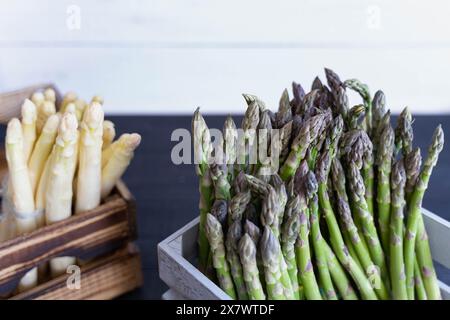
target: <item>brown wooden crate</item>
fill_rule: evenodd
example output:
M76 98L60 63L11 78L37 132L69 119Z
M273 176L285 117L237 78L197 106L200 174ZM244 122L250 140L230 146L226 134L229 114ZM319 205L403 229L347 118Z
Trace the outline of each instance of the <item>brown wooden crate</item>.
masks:
M11 298L15 300L22 299L51 300L102 300L111 299L142 286L142 280L141 261L139 253L135 245L130 244L126 247L109 256L95 260L81 267L81 285L80 289L69 289L66 284L69 275L62 275L36 287L26 292L16 295Z
M8 296L16 287L20 279L27 271L48 261L52 258L60 256L74 256L83 260L89 260L112 252L122 247L137 237L135 199L123 182L119 181L111 196L106 199L100 206L92 210L75 215L67 219L0 243L0 297ZM51 87L55 90L57 97L57 102L61 100L61 95L56 87L52 84L43 84L8 93L0 94L0 123L5 123L11 118L20 114L20 107L24 99L28 97L36 90ZM7 168L3 147L0 147L0 182L6 172Z

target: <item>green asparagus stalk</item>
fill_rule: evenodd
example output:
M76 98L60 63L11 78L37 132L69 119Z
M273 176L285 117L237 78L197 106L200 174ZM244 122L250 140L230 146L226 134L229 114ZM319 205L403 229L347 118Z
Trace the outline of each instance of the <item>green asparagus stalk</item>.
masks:
M404 163L406 175L405 198L408 205L411 198L412 193L417 182L417 179L419 175L422 161L421 153L420 148L416 148L411 152L407 155L404 159Z
M370 135L371 134L372 126L372 107L371 98L368 86L367 85L360 82L359 80L355 79L349 79L351 80L346 80L344 83L345 86L359 93L362 98L364 102L365 112L366 126L366 130L369 134Z
M225 257L226 253L224 244L224 240L222 228L220 222L212 215L208 213L206 219L205 229L205 233L210 245L212 256L213 265L216 271L220 286L224 292L228 294L233 300L237 298L232 278L230 273L230 269L227 261Z
M308 225L309 213L307 208L306 199L300 199L300 230L298 238L295 245L297 264L306 299L311 300L322 300L322 298L316 278L314 273L309 242L309 227Z
M408 298L406 288L403 249L403 224L404 195L404 190L406 175L404 168L403 161L401 160L395 163L392 170L391 179L391 186L392 190L391 197L392 198L391 205L390 230L390 260L389 258L390 272L393 298L396 300L407 300Z
M244 213L247 207L251 200L251 193L249 189L248 191L244 192L237 193L230 201L228 209L229 210L228 219L228 224L230 225L235 221L241 221Z
M289 277L287 274L287 280L284 273L288 271L281 251L280 245L275 235L269 227L265 226L261 240L261 251L264 268L267 293L270 300L277 300L294 299L291 282Z
M401 148L404 157L413 150L412 149L413 134L412 125L412 116L407 107L400 113L397 121L397 125L395 129L395 138L396 154Z
M413 279L414 273L414 247L419 224L421 216L421 209L423 197L428 185L429 180L433 169L437 162L439 154L442 151L444 142L444 134L440 125L438 126L434 133L431 144L428 150L428 154L414 190L412 194L408 207L408 216L406 230L406 235L404 240L406 280L408 294L408 298L412 299L414 292L414 283ZM423 279L428 298L429 300L441 299L440 293L432 260L430 258L428 241L424 238L424 246L418 246L416 252L418 258L419 266L423 264L422 271L424 277ZM424 273L424 267L426 268Z
M251 300L265 300L266 298L260 279L257 260L256 256L257 252L256 246L254 242L251 237L246 232L239 242L239 250L240 260L242 264L243 276L247 290L248 298Z
M240 220L235 220L230 226L228 230L226 239L225 243L226 251L226 257L231 269L231 274L236 290L239 300L248 300L248 296L246 287L243 276L243 272L242 267L239 256L238 247L239 241L242 236L242 228Z
M384 92L380 90L378 90L375 94L372 101L373 125L373 133L377 132L380 122L385 113L385 104L386 104ZM375 135L373 135L373 138L376 139Z
M414 265L414 276L415 296L416 300L427 300L427 296L420 269L417 258L416 260L415 258Z
M238 137L236 125L231 116L229 115L225 121L223 130L224 140L225 163L227 164L228 170L228 177L231 182L238 173L237 170L237 166L235 166L236 161L237 157L237 149Z
M381 128L380 141L377 151L377 156L376 160L378 169L377 178L377 194L378 216L378 220L381 236L381 240L384 251L387 253L389 252L389 231L390 209L390 203L391 199L390 192L390 177L392 160L394 149L394 131L388 121L386 125Z
M209 167L209 160L212 148L209 130L200 112L199 108L196 109L192 121L192 129L194 152L194 158L196 165L196 172L199 177L199 192L200 196L199 201L200 218L199 227L199 236L198 240L199 248L199 265L201 270L206 271L208 262L209 251L209 245L205 233L206 216L210 211L213 202L214 196L213 184L211 178Z
M272 232L278 240L280 235L280 230L279 213L281 209L280 198L278 194L274 188L270 185L267 186L269 191L266 198L264 198L262 203L261 220L263 225L271 228Z
M342 166L338 160L334 159L332 166L331 175L338 200L338 212L345 228L343 231L347 231L352 244L357 256L357 258L360 262L362 267L366 272L367 277L371 277L375 276L374 282L380 285L374 287L375 291L380 299L389 299L389 294L384 284L381 280L381 277L371 258L369 250L364 245L352 217L345 187L346 183L345 175Z
M248 220L245 221L244 227L245 233L249 235L253 241L257 249L258 247L259 249L259 245L261 236L261 232L259 228L252 222ZM256 259L257 267L259 271L259 276L261 284L263 288L264 291L266 287L264 271L264 266L262 260L261 251L257 250L256 255Z
M295 300L299 300L300 298L298 280L298 272L295 253L295 243L298 237L299 233L300 226L299 221L299 217L297 214L293 214L287 219L283 225L281 237L281 243L283 255L286 262L287 268L288 273L292 284L292 288Z

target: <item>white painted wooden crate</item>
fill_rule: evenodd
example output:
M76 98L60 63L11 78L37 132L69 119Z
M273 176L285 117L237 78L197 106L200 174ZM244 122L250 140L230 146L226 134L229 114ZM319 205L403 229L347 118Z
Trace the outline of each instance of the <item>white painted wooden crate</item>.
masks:
M178 299L183 299L226 300L230 300L229 296L197 269L195 265L197 250L197 239L199 218L196 218L167 238L158 244L158 252L159 274L161 279L169 286L170 290L165 293L162 298L167 300ZM450 222L447 221L423 208L423 215L425 224L429 237L430 245L434 260L447 268L450 268ZM440 281L439 284L442 293L443 299L450 300L450 287L446 284Z

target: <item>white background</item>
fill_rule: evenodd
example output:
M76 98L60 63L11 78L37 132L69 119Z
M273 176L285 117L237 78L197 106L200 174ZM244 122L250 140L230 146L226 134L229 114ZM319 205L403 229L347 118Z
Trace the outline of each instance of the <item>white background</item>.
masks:
M416 113L450 113L450 1L442 0L383 1L349 0L282 1L194 0L117 1L96 0L75 1L47 0L37 1L0 0L0 91L6 91L42 81L54 81L62 91L74 90L87 99L94 94L104 95L108 113L141 113L156 114L191 113L197 105L206 113L241 113L245 107L241 92L256 94L275 108L284 87L289 87L292 80L298 81L308 88L316 75L323 77L323 66L331 67L344 79L357 77L369 84L373 92L381 87L385 91L389 108L396 112L407 105Z

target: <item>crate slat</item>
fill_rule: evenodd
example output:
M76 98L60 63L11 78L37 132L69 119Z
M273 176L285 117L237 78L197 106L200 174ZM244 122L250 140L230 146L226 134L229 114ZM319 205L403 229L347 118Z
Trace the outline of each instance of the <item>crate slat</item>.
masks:
M162 280L169 286L170 290L162 297L166 299L179 299L184 296L187 299L207 299L228 300L231 298L222 291L219 287L196 268L195 263L197 255L197 243L199 218L196 218L164 240L158 244L159 275ZM450 240L450 223L427 210L423 208L423 217L429 237L431 249L433 253L433 258L438 262L449 268L450 254L448 247ZM439 284L443 299L450 300L450 287L439 280Z
M81 276L80 289L69 289L66 283L70 275L62 275L36 287L26 292L14 296L10 299L16 300L25 299L48 300L102 300L111 299L142 286L143 281L141 267L141 261L139 253L136 246L129 244L126 248L122 249L111 255L91 262L81 267Z

